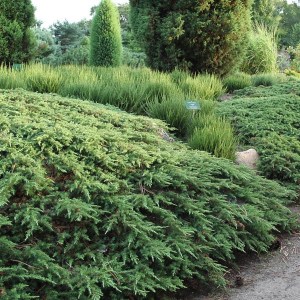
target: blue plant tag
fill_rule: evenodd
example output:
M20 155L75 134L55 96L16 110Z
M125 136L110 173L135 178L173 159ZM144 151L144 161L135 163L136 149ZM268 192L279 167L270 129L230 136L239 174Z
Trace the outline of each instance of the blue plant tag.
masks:
M195 101L186 101L185 104L187 109L192 110L200 110L200 103Z

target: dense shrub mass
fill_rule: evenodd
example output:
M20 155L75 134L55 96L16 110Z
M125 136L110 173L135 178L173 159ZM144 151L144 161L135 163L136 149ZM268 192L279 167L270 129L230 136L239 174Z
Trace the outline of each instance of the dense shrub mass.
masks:
M32 58L33 54L34 39L30 28L34 25L34 8L30 0L17 0L13 1L9 0L1 0L0 7L0 64L11 65L14 63L28 62Z
M131 17L133 30L144 48L148 58L149 67L163 71L170 71L178 67L181 69L187 69L193 72L207 72L221 75L226 74L238 65L242 57L246 42L246 34L249 30L250 24L250 11L252 1L246 0L237 0L229 1L225 0L213 1L205 0L207 1L185 0L175 1L171 0L165 1L131 0Z
M288 181L300 184L300 136L296 137L292 136L280 135L277 133L271 133L264 138L263 138L258 141L257 145L262 157L261 157L259 165L260 169L264 171L264 173L268 178L277 179L284 181Z
M261 156L260 163L260 169L263 173L267 177L295 183L299 185L300 147L300 97L293 93L298 92L299 80L287 83L263 88L251 88L245 89L244 93L252 98L247 97L220 104L218 109L218 113L230 119L240 137L242 144L255 147L259 152ZM280 94L281 91L292 92L289 94ZM243 90L238 92L242 94Z
M265 251L272 241L274 229L293 229L295 221L289 210L283 205L295 197L294 193L243 168L239 168L229 161L215 158L206 153L190 150L180 143L165 140L165 126L161 121L132 115L94 103L65 99L55 95L41 95L18 90L0 92L0 284L2 299L29 299L36 297L43 299L142 299L152 293L175 290L183 286L186 279L194 277L207 284L224 284L222 262L234 259L234 251Z

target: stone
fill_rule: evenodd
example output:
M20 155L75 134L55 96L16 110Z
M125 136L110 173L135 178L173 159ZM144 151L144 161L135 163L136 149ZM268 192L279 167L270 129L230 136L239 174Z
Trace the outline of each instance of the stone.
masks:
M259 155L255 149L251 149L244 151L240 152L236 152L236 163L241 165L245 165L251 169L256 169L256 167L259 157Z

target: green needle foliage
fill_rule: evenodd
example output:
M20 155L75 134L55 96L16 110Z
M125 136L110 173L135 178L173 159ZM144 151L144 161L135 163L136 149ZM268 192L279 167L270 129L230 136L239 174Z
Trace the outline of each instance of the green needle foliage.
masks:
M97 9L95 15L93 19L91 30L90 53L90 64L94 66L118 66L121 64L122 54L122 48L121 31L118 11L114 4L113 4L111 0L102 0Z
M165 141L160 134L166 128L162 121L132 115L94 103L62 98L56 95L39 94L17 90L0 92L0 279L1 299L101 299L143 299L162 291L173 291L183 287L186 279L195 278L204 284L224 285L224 263L233 260L235 251L266 251L273 240L273 230L292 230L295 226L295 219L285 205L295 197L294 193L275 183L263 178L244 168L238 167L227 160L215 158L204 152L194 151L179 143Z
M253 87L249 87L242 90L236 91L234 92L235 96L235 98L242 98L244 97L249 98L266 97L281 96L279 95L291 94L300 96L300 80L295 80L290 78L289 81L278 83L270 87L265 86ZM257 76L253 76L252 78L255 84L256 77ZM280 78L276 80L281 80Z
M188 70L194 73L203 73L205 72L222 75L226 74L239 65L246 43L247 37L247 33L250 27L250 12L252 0L235 0L231 1L225 0L214 1L208 0L203 1L195 0L180 0L176 1L172 0L159 1L139 0L130 0L131 10L131 20L133 29L137 38L147 55L149 67L163 71L171 71L176 68Z
M248 97L241 98L219 104L218 113L231 120L236 132L240 137L242 144L256 148L261 156L260 161L259 168L262 173L269 178L279 180L288 183L292 183L297 185L299 190L300 168L300 97L294 94L298 91L299 81L293 81L268 87L248 88L244 92ZM291 94L279 94L284 91ZM241 95L243 90L239 91Z
M28 62L31 58L33 53L34 41L33 35L30 28L34 25L34 8L30 0L1 0L0 5L0 64L11 65L14 63Z

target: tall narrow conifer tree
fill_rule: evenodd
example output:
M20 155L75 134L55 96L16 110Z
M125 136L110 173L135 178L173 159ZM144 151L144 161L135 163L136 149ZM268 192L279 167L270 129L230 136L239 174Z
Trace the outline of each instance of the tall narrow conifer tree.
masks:
M122 54L122 43L120 23L118 10L111 0L102 0L96 11L92 24L91 32L90 53L90 64L96 66L117 66L121 64Z

